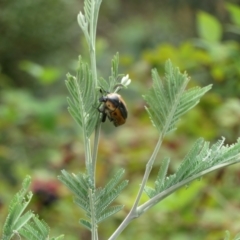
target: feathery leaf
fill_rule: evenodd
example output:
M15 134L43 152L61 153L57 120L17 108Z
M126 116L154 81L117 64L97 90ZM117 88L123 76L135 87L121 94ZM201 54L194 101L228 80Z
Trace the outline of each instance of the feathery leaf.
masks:
M91 20L91 16L93 16L92 12L94 8L94 1L90 0L85 0L84 3L84 10L85 16L88 22L92 21Z
M94 130L98 119L98 112L96 107L98 103L96 99L96 94L95 87L91 72L87 64L83 62L81 58L79 58L79 66L76 77L74 77L69 74L67 76L66 85L71 97L67 99L69 106L69 111L72 116L86 134L87 137L89 138Z
M101 216L97 219L97 223L99 223L109 217L115 214L121 210L122 210L124 206L122 205L117 205L119 206L114 206L110 207L105 211L101 214Z
M156 194L156 190L150 187L146 186L145 185L144 191L147 195L150 199L151 198L155 196Z
M202 173L206 175L205 171L214 168L223 164L229 165L236 162L240 162L240 138L236 143L229 146L227 145L225 146L223 145L225 140L224 138L218 141L210 147L209 142L206 142L201 138L195 142L193 146L185 157L175 173L171 175L164 178L158 176L155 183L155 188L145 187L145 191L149 197L153 197L165 191L166 196L172 192L172 188L169 192L168 189L178 185L181 186L180 183L188 179L192 179L192 182L195 178L193 177ZM166 173L165 169L160 169L160 173L162 171Z
M156 192L160 192L161 189L164 184L164 180L166 177L167 171L169 166L170 160L170 158L164 158L161 164L161 167L158 173L157 178L155 182L155 186Z
M117 198L123 189L127 186L128 182L129 181L125 180L115 188L113 189L108 193L107 193L100 198L99 199L96 204L96 209L98 217L100 217L101 213Z
M150 89L147 94L143 96L146 101L148 105L146 109L153 124L157 128L159 132L163 132L163 136L164 135L171 131L175 129L175 125L182 115L188 111L192 108L198 103L200 98L211 88L211 85L202 88L196 87L186 90L187 85L190 80L186 73L182 74L179 72L178 68L174 68L170 60L167 60L165 67L166 75L164 80L161 79L156 70L152 70L153 85Z
M84 219L80 219L80 221L79 222L84 226L91 231L91 229L92 227L90 222Z
M29 211L23 214L23 213L28 205L32 197L32 193L31 192L27 193L31 180L30 176L27 176L24 180L22 185L22 189L14 196L10 203L9 208L9 212L4 225L3 228L3 240L7 240L12 238L12 237L15 233L15 231L17 231L25 225L34 215L33 213Z

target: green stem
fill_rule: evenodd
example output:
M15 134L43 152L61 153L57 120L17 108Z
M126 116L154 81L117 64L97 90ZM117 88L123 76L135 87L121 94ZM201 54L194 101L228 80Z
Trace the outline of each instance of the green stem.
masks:
M96 1L98 0L90 0L92 1L91 6L91 15L90 20L89 35L90 37L88 45L89 45L90 62L91 66L91 71L94 82L94 85L93 94L95 94L95 88L96 90L98 84L97 77L96 55L95 45L96 39L97 18L99 9L96 9ZM100 125L98 123L95 129L95 136L93 149L91 161L91 174L92 182L95 189L95 170L98 146L99 139Z
M90 42L88 43L89 45L89 52L90 56L91 68L92 75L94 82L94 87L93 91L95 94L95 89L97 88L98 84L97 76L96 55L96 49L95 45L96 41L96 34L98 15L101 2L101 1L96 0L92 0L91 9L90 27L89 30ZM96 167L97 155L99 140L101 125L100 121L99 121L96 126L95 131L94 144L93 148L91 165L92 171L92 178L94 186L95 188L95 177Z
M85 141L85 152L86 166L89 177L90 176L92 175L92 168L91 164L92 166L91 160L92 162L91 150L90 139L86 137L84 143Z
M89 28L89 32L90 40L89 44L90 56L92 75L95 83L95 89L98 85L97 77L96 58L96 31L97 27L98 15L101 3L101 0L92 0L91 9L90 30Z
M90 51L90 56L91 66L92 76L94 80L95 84L95 90L97 86L98 84L96 83L98 83L97 79L97 75L96 60L96 53L94 48L91 48Z
M155 196L137 208L139 216L141 215L149 209L168 196L174 192L178 189L189 184L190 183L194 180L200 179L203 176L209 173L228 166L239 162L240 160L240 159L233 160L235 161L225 163L221 163L215 166L200 172L190 177L179 182L165 190Z
M96 169L97 157L98 149L100 134L101 126L101 122L99 121L96 126L95 130L94 141L92 157L92 168L93 182L95 188L95 179Z
M117 238L120 234L128 225L131 221L139 216L137 209L138 205L142 195L148 179L152 169L154 162L159 151L160 147L162 143L163 135L160 135L159 139L157 143L153 153L151 157L146 165L144 176L138 193L132 208L127 216L121 224L117 229L112 235L109 239L109 240L113 240Z
M101 0L90 0L92 1L91 6L91 15L90 20L89 37L90 35L89 44L89 50L92 76L95 84L94 85L93 94L95 94L95 89L97 88L98 84L97 72L96 59L96 33L98 17L99 10L100 8ZM101 125L100 119L96 125L95 132L94 143L91 161L91 176L94 187L93 193L92 191L90 195L90 200L92 204L92 214L91 212L92 217L91 221L92 225L92 240L98 240L98 231L96 223L96 214L94 204L95 206L95 193L94 195L95 190L96 182L95 176L96 170L97 155L99 140Z
M136 212L136 210L142 195L148 179L152 169L154 162L159 151L160 147L162 143L162 136L161 134L157 143L153 153L151 157L146 165L146 167L143 179L137 196L132 208L131 212Z
M91 219L92 231L91 229L92 233L91 238L93 240L98 240L98 236L97 227L95 214L96 216L95 207L95 194L91 191L93 190L89 189L90 204L91 212Z

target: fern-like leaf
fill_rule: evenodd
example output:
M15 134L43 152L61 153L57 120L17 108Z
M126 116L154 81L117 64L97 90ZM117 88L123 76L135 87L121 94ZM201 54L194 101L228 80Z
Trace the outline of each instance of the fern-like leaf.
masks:
M100 217L97 219L97 223L99 223L109 217L115 214L121 210L122 210L124 206L122 205L116 205L118 206L114 206L110 207L102 213Z
M170 159L171 158L164 158L162 162L161 167L158 173L157 178L155 182L155 188L156 192L160 192L160 189L161 191L163 184L164 186L164 181L166 177L168 168L169 167Z
M104 188L100 189L98 190L100 191L96 191L95 195L96 197L96 201L104 195L112 191L119 182L121 179L125 171L124 169L119 169L117 172L105 186Z
M20 217L19 218L14 227L15 230L18 230L25 226L25 224L27 224L28 223L30 219L34 217L34 215L32 211L29 211L25 213Z
M155 187L153 188L146 186L145 186L144 190L145 192L148 196L150 198L154 197L157 193L159 193L164 186L167 172L169 166L170 160L170 158L164 158L161 164L161 166L156 178L155 185Z
M41 220L37 217L39 216L34 216L33 220L34 224L34 226L38 229L42 236L48 236L50 231L50 229L46 222L43 220Z
M114 85L115 87L118 83L118 78L121 76L118 74L119 58L119 53L116 53L116 54L112 60L111 72L111 76L109 78L109 84L110 82L109 90L112 92L114 89Z
M78 176L77 176L73 174L72 175L67 172L68 171L62 170L62 175L58 176L58 178L62 183L68 187L71 192L72 192L78 197L86 201L88 200L88 187L89 189L88 183L86 180L87 176L84 174L79 173Z
M24 227L19 230L19 234L25 238L31 240L44 240L49 239L50 228L49 227L44 221L39 219L38 216L35 215L32 219L30 223L29 221ZM63 235L61 235L61 236L53 238L51 238L52 240L63 239Z
M30 201L32 197L32 193L27 191L30 185L32 179L28 175L24 180L22 185L23 185L22 189L15 195L10 204L9 209L9 213L5 222L3 229L3 233L2 240L10 240L16 234L20 240L22 235L25 239L32 240L44 240L49 239L49 235L50 229L47 224L43 221L38 219L38 218L34 213L30 211L24 212ZM57 240L63 239L63 235L56 238L52 238L52 240Z
M96 206L97 216L100 217L103 211L117 198L123 189L127 186L128 182L129 181L125 180L115 188L113 189L108 193L104 195L100 198L96 204Z
M102 78L99 79L99 83L101 87L104 91L110 92L114 92L115 91L117 86L124 87L128 86L120 82L120 78L123 77L123 74L119 74L118 72L119 62L119 53L116 53L116 56L115 54L112 60L111 73L110 77L109 75L109 80Z
M79 222L85 227L91 231L92 226L90 222L84 219L80 219L80 221Z
M75 120L80 126L88 138L89 138L93 131L96 125L98 118L97 104L95 87L91 72L87 64L83 62L81 58L79 58L79 66L76 77L72 76L69 73L67 76L66 85L71 97L67 99L68 101L69 107L68 109L70 113Z
M36 219L30 223L26 224L26 225L23 230L22 228L19 232L20 234L21 235L27 239L35 240L42 239L42 240L47 239L50 230L48 226L44 224L38 226L36 223ZM38 221L40 221L39 218Z
M146 193L149 198L151 198L155 196L156 194L156 190L151 187L147 186L145 186L144 191Z
M226 163L235 161L236 156L239 156L240 154L240 137L237 141L237 143L235 144L223 146L221 149L221 155L213 161L215 162L213 163Z
M92 0L85 0L84 3L84 10L85 16L88 22L91 22L91 16L95 15L91 13L93 12L92 11L94 10L94 1Z
M167 195L169 189L175 186L181 186L180 182L181 183L189 179L195 180L194 176L199 176L202 172L204 176L206 170L211 171L208 169L214 169L219 166L219 168L224 165L229 165L233 163L240 162L240 138L235 144L228 146L229 145L224 146L224 138L218 141L210 147L209 142L205 142L201 137L195 143L184 159L175 173L169 176L164 179L157 177L155 184L155 188L146 187L145 192L152 198L157 195L165 191ZM165 169L161 170L165 172Z
M80 173L76 175L74 174L70 174L66 171L62 169L62 175L58 176L59 180L65 184L69 189L70 191L74 193L74 201L79 207L85 211L86 216L91 220L93 211L95 215L94 218L97 223L108 217L121 210L123 206L109 206L117 197L123 189L127 186L128 182L127 180L120 182L121 179L124 173L124 169L120 169L106 185L104 188L100 188L94 191L93 192L93 187L90 179L87 175ZM91 229L91 225L89 221L82 218L79 222L89 229ZM89 201L92 199L94 201ZM94 211L91 210L94 209Z
M89 217L91 214L91 212L89 202L90 201L88 197L86 201L86 199L78 198L80 197L75 197L74 200L75 203L86 212L86 213Z
M182 74L179 72L178 68L174 68L170 60L168 60L165 67L166 75L165 80L162 80L159 76L156 70L152 70L153 86L144 97L148 105L146 109L153 124L158 130L160 132L164 135L171 131L175 129L176 122L180 119L181 116L192 108L198 103L200 98L211 88L211 85L202 88L196 87L186 90L187 85L190 80L186 73Z
M34 215L31 211L29 211L23 214L23 213L28 205L32 197L32 193L27 193L29 187L31 182L31 180L30 176L27 176L23 182L22 187L22 188L13 198L10 203L9 208L9 212L4 225L3 228L3 235L2 239L5 240L11 239L12 237L15 233L15 231L19 231Z
M171 180L173 181L167 181L166 186L167 187L171 186L176 183L180 181L184 178L186 178L189 174L195 168L198 163L198 156L205 156L207 151L208 151L208 148L206 149L207 144L204 145L204 140L201 138L195 142L195 143L192 148L189 152L184 158L182 162L174 175L174 179ZM195 162L194 160L195 158Z

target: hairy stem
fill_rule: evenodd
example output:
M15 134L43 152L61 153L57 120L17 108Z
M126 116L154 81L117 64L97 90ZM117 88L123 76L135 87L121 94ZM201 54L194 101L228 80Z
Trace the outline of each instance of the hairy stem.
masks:
M137 208L138 213L139 217L141 215L149 209L168 196L174 192L178 189L189 184L190 183L194 180L200 179L203 176L209 173L228 166L239 162L239 158L229 163L230 162L224 163L222 163L215 166L207 169L196 174L188 178L181 181L167 189L158 194Z
M91 6L91 13L90 22L89 35L90 37L88 45L89 45L89 51L91 64L91 68L92 76L94 80L94 95L95 93L95 89L97 88L98 84L97 74L96 57L96 31L97 27L98 15L101 3L101 0L90 0L92 1ZM99 139L101 126L101 122L99 120L98 122L95 129L95 131L94 144L92 153L91 166L91 177L94 188L93 192L94 190L95 191L96 182L95 177L96 169L97 155ZM92 217L91 221L92 225L92 240L98 240L98 231L96 223L96 214L95 209L96 208L92 207ZM90 193L91 201L94 207L95 201L95 196L94 192L91 195Z
M136 198L132 208L127 216L121 224L112 235L109 239L109 240L113 240L117 238L121 233L128 225L131 221L139 216L137 209L138 205L142 195L148 179L152 169L154 162L159 151L160 147L162 143L163 135L160 135L159 139L157 143L153 153L146 165L144 176L142 180L142 182Z
M94 141L92 157L92 166L93 182L95 188L95 179L96 169L97 157L98 149L100 134L101 127L101 123L99 120L98 122L95 129Z
M97 227L95 214L96 216L95 212L94 201L95 203L94 199L95 201L95 195L90 188L89 190L90 205L91 209L91 219L92 231L91 229L92 234L91 239L94 240L98 240L98 236Z

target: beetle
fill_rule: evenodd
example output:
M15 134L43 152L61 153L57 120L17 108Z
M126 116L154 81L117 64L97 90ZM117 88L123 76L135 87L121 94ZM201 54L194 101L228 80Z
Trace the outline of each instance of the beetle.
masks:
M107 116L109 120L112 121L115 127L122 125L126 122L127 116L128 114L126 104L121 96L122 95L120 95L116 93L110 93L105 96L100 97L99 100L100 103L103 103L103 107L101 109L99 106L98 110L102 113L102 122L105 122L106 118Z

